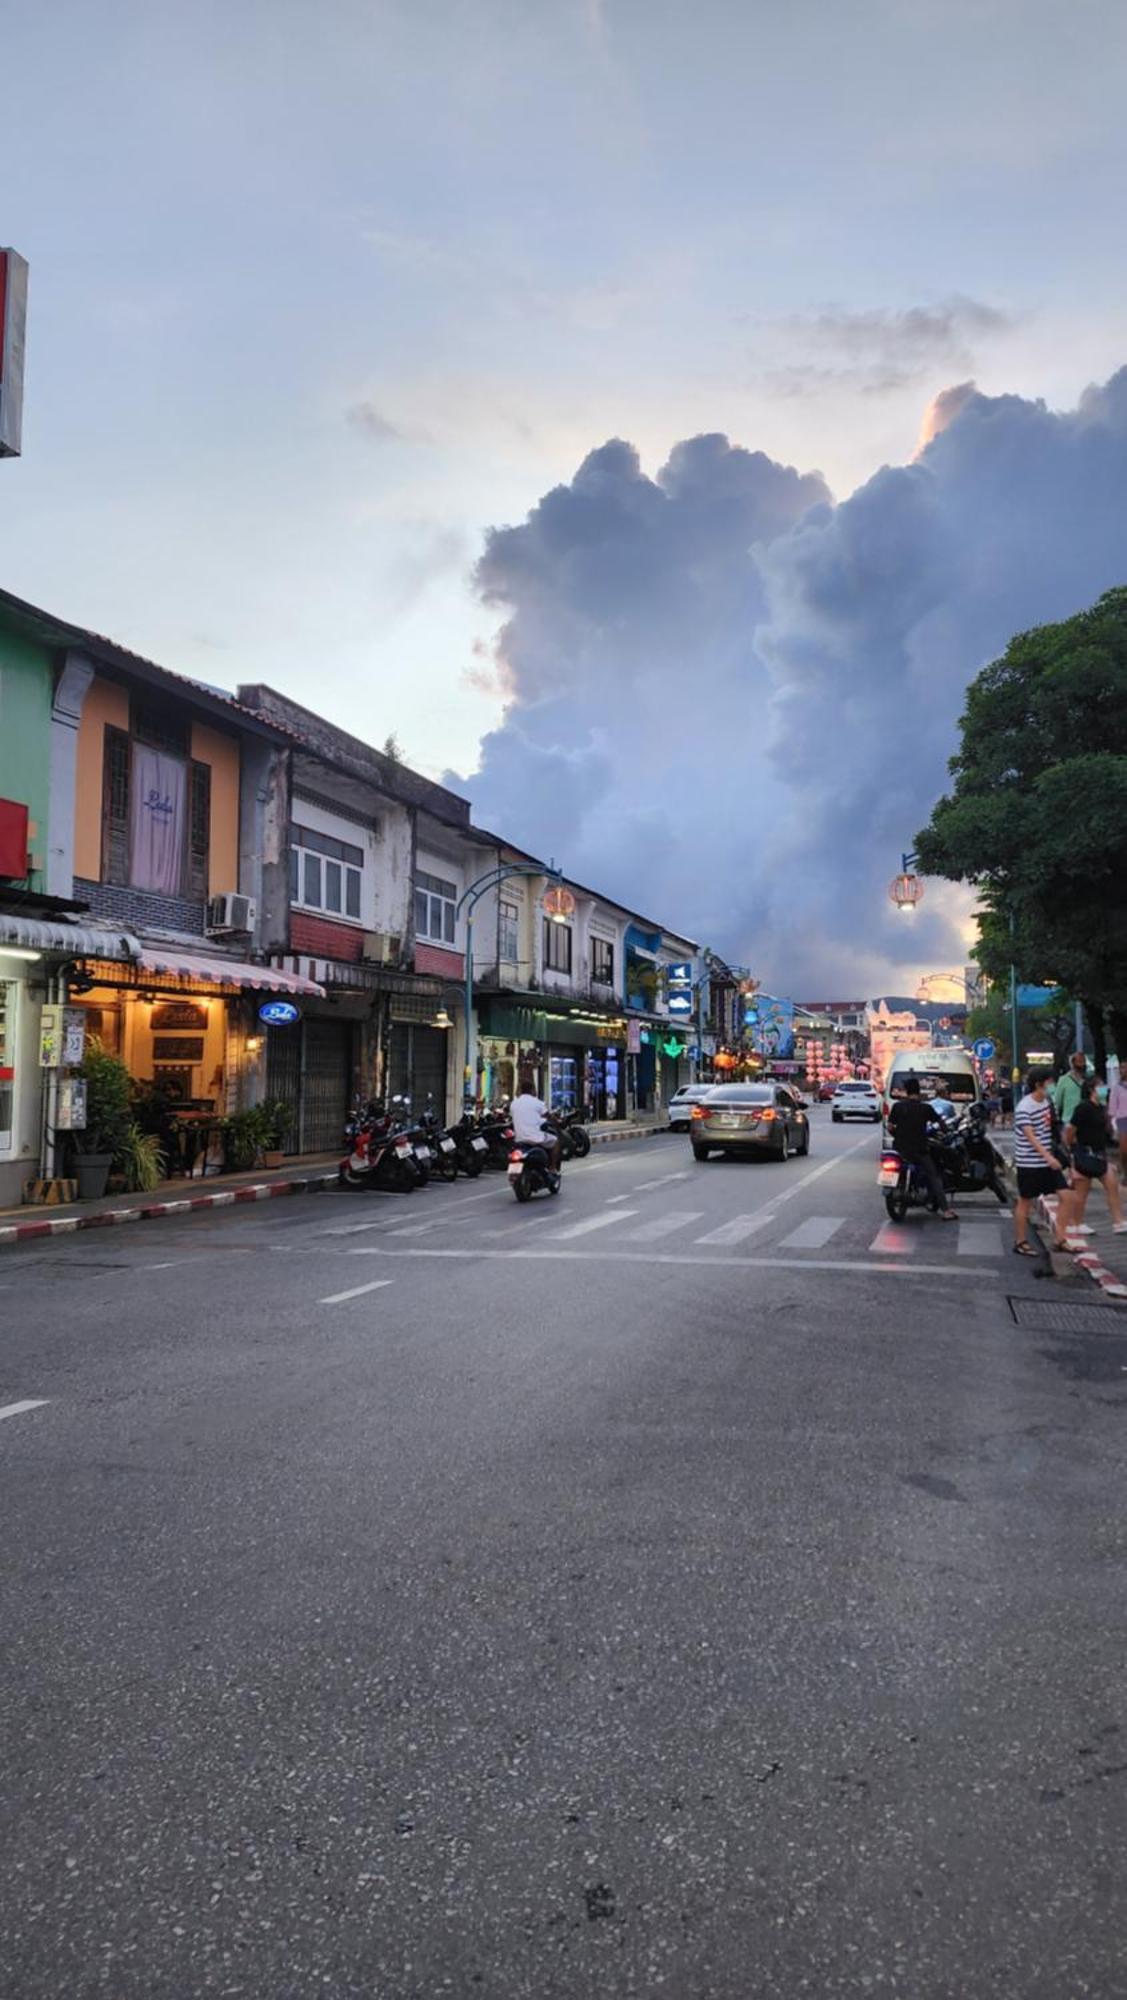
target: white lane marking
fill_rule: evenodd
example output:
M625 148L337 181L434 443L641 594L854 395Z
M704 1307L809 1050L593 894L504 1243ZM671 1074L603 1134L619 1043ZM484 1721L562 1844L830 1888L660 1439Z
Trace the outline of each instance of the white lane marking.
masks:
M388 1230L388 1235L397 1237L419 1235L440 1226L444 1219L436 1216L427 1220L409 1224Z
M45 1406L48 1399L27 1399L5 1406L0 1407L0 1421L34 1409Z
M997 1256L1003 1254L1003 1246L996 1223L992 1221L988 1223L959 1224L957 1232L957 1254L964 1256Z
M767 1208L751 1214L739 1215L695 1240L700 1245L728 1246L743 1240L775 1219L773 1208Z
M392 1280L373 1281L321 1299L317 1303L321 1305L334 1304L344 1302L381 1288L385 1288L392 1284Z
M881 1227L869 1246L870 1252L887 1255L910 1255L918 1246L919 1237L914 1231L887 1221Z
M663 1253L650 1250L635 1251L588 1248L571 1250L563 1249L474 1250L474 1260L595 1262L704 1267L725 1272L744 1273L753 1268L777 1269L817 1273L859 1273L870 1275L934 1276L954 1278L965 1277L981 1282L981 1270L969 1265L904 1263L891 1258L880 1261L814 1259L807 1257L756 1256L724 1259L683 1253ZM351 1251L352 1255L403 1258L467 1259L466 1248L407 1247L393 1249L368 1246Z
M636 1185L630 1192L634 1193L651 1190L676 1181L684 1180L689 1178L689 1169L673 1172L656 1179Z
M637 1210L620 1209L610 1214L605 1213L588 1218L551 1232L549 1240L561 1241L584 1235L623 1222L637 1214Z
M655 1241L702 1218L703 1212L680 1212L672 1211L641 1225L633 1231L627 1232L627 1240L633 1242Z
M807 1219L780 1242L778 1249L820 1250L832 1238L843 1225L845 1218L813 1216Z

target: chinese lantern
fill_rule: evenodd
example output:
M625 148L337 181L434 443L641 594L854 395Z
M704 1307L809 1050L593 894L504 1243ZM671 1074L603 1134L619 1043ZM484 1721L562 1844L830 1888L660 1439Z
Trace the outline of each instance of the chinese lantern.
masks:
M889 886L889 896L898 909L911 911L920 901L924 892L923 883L917 875L905 872L897 875Z

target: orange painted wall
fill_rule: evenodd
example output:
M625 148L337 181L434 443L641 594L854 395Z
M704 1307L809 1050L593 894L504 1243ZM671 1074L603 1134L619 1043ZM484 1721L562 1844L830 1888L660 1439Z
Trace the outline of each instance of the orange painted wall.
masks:
M75 876L91 880L100 880L104 729L107 725L129 730L129 696L124 687L96 677L86 694L78 734L76 769L74 862Z
M211 766L209 866L209 896L238 889L238 854L240 756L238 739L197 722L192 723L191 752L193 759Z
M88 880L100 880L104 733L106 726L129 730L129 696L127 688L96 677L86 695L78 734L75 804L75 875ZM192 722L191 756L211 767L209 895L232 891L238 888L238 851L240 752L237 738L198 722Z

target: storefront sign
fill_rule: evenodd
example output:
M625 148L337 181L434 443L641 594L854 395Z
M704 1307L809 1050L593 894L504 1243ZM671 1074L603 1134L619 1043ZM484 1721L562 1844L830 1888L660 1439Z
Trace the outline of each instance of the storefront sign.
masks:
M691 993L677 990L669 993L667 1005L670 1015L684 1017L691 1015L693 1005Z
M627 1022L626 1039L627 1054L637 1055L640 1051L641 1045L641 1024L635 1020Z
M684 1054L684 1044L674 1037L660 1043L661 1051L668 1059L678 1059Z
M258 1009L259 1019L269 1026L287 1026L295 1024L300 1018L300 1008L290 1001L276 999L262 1003Z
M670 964L667 968L667 985L671 991L677 988L691 987L692 983L693 969L691 962L677 962Z

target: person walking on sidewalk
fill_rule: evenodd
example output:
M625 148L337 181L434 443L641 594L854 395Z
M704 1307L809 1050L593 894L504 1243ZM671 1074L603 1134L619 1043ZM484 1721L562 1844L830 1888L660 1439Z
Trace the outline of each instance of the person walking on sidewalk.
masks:
M1050 1094L1061 1128L1069 1124L1081 1094L1081 1090L1087 1076L1087 1060L1082 1050L1077 1050L1071 1055L1068 1069L1058 1080Z
M1127 1222L1123 1218L1121 1197L1116 1175L1109 1168L1107 1152L1112 1136L1108 1113L1097 1097L1095 1079L1087 1079L1082 1086L1080 1098L1065 1129L1065 1140L1072 1153L1073 1177L1073 1201L1068 1234L1077 1239L1090 1232L1082 1223L1088 1196L1094 1180L1098 1180L1104 1188L1115 1234L1127 1234Z
M1053 1107L1046 1093L1050 1072L1035 1069L1028 1073L1026 1094L1017 1105L1014 1116L1014 1157L1018 1194L1014 1210L1014 1254L1034 1258L1038 1253L1035 1245L1028 1240L1028 1225L1031 1206L1038 1197L1054 1194L1059 1196L1053 1247L1059 1250L1069 1247L1064 1239L1064 1229L1070 1219L1068 1183L1052 1151Z
M1118 1141L1119 1159L1119 1170L1122 1178L1127 1182L1127 1086L1122 1067L1110 1090L1107 1102L1107 1112Z

